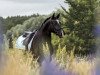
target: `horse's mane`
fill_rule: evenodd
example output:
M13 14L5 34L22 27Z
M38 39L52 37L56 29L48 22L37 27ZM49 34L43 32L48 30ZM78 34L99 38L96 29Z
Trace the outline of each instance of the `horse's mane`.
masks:
M52 17L49 17L45 20L44 21L42 24L43 24L51 18Z
M48 18L44 20L44 21L40 27L39 29L41 29L44 25L51 17L48 17Z

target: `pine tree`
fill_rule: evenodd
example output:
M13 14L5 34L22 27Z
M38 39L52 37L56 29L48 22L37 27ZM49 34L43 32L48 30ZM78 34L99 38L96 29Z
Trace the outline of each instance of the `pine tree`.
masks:
M72 50L75 45L75 53L78 54L88 54L92 52L93 54L94 52L95 41L94 43L95 38L93 33L93 29L95 25L95 23L94 10L96 9L97 5L97 3L100 1L96 0L65 0L65 3L69 5L69 11L65 11L67 10L65 8L61 6L63 10L64 10L66 14L62 14L65 19L65 23L64 24L69 30L69 35L65 38L69 38L67 40L69 41L65 43L67 45L65 46L70 46L69 51L70 49ZM67 44L70 43L70 45Z

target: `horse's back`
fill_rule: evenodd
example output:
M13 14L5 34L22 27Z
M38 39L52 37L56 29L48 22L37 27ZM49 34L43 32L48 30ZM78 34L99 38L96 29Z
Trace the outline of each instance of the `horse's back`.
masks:
M25 49L26 44L24 43L26 43L28 42L28 44L27 44L28 46L28 50L30 50L32 41L33 39L33 37L31 37L31 40L30 38L29 43L28 40L27 39L28 37L23 37L23 35L21 35L21 37L20 35L16 41L15 47L19 49Z

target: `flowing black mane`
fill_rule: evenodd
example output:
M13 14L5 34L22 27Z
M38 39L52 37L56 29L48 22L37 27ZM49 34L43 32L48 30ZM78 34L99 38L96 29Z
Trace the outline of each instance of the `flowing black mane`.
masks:
M45 26L43 25L52 17L49 17L45 20L44 21L39 29L40 29Z
M46 23L46 21L47 21L52 17L48 17L42 24Z

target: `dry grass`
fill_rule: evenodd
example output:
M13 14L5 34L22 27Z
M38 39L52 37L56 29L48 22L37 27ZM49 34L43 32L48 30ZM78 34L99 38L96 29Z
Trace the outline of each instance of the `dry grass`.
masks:
M33 62L31 53L27 52L25 56L24 52L25 53L23 50L13 49L14 50L9 50L5 52L6 56L7 56L6 59L6 63L3 69L1 69L0 74L1 75L40 75L39 72L40 69L37 62L36 61L35 59ZM72 51L70 55L69 55L65 52L65 48L61 49L59 46L59 49L57 53L55 59L56 57L56 60L59 64L60 67L65 69L66 71L70 71L77 75L94 75L93 72L93 70L95 66L95 60L92 60L91 62L87 60L85 59L87 58L79 58L79 59L73 55L73 53Z
M21 50L13 49L15 50L10 50L6 52L7 56L7 58L6 65L5 65L3 70L1 74L0 75L2 74L3 75L34 75L32 74L38 75L39 71L38 73L39 69L38 71L38 65L36 61L32 61L32 55L30 53L26 53L26 55L24 55L25 52Z
M58 50L56 56L56 60L58 61L59 65L65 69L66 69L67 72L68 70L72 72L77 75L95 75L94 69L96 64L95 63L95 59L89 60L87 60L87 57L81 58L79 57L75 57L73 51L73 49L70 53L69 55L66 51L66 49L64 46L62 50L60 46L59 45Z

